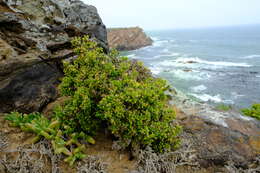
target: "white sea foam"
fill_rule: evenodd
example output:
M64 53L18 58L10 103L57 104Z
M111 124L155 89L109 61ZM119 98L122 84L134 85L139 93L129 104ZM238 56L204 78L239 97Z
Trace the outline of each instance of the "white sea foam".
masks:
M212 101L216 103L218 103L222 102L222 100L220 96L221 95L210 96L212 95L204 94L200 94L202 95L193 93L191 95L205 102Z
M172 53L171 56L180 56L180 53Z
M232 96L236 99L240 97L246 96L245 95L239 94L236 92L231 92Z
M130 54L126 56L130 58L135 58L136 56L136 54Z
M211 61L203 60L197 57L192 57L186 58L186 57L184 58L182 57L175 60L178 63L188 64L192 64L196 63L209 65L220 66L227 66L244 67L250 67L252 66L246 63L236 63L232 62L216 61Z
M153 44L154 47L161 47L163 44L168 43L168 40L162 40L158 41L154 41Z
M205 90L208 88L204 85L200 85L190 88L195 92L200 92Z
M200 42L197 40L189 40L189 42L194 43Z
M260 55L250 55L242 57L243 59L247 59L260 58Z
M167 57L173 57L180 56L180 54L178 53L172 53L170 54L166 54L158 55L154 56L154 58L158 58Z
M170 52L169 49L165 48L161 51L164 53L166 53Z
M159 38L157 37L151 37L151 38L154 42L159 40Z
M182 70L178 69L179 70L173 69L175 70L169 71L174 74L174 77L187 80L200 80L204 79L205 81L205 79L210 77L211 76L203 72L190 72L188 73Z
M162 72L162 68L155 66L149 68L153 74L157 75Z
M152 51L152 47L154 46L150 45L150 46L143 47L135 51L141 50L144 51L148 51L148 52Z
M158 64L162 66L179 66L174 60L165 60L159 63ZM180 66L185 66L186 65L182 65Z

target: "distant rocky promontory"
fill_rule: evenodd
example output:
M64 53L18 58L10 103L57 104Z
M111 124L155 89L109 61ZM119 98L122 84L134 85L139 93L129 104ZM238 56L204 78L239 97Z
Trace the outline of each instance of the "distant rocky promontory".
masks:
M146 35L142 28L138 27L131 27L127 28L114 28L108 29L108 40L109 46L110 48L114 48L120 51L131 50L133 50L141 48L147 46L152 45L153 41L151 38Z

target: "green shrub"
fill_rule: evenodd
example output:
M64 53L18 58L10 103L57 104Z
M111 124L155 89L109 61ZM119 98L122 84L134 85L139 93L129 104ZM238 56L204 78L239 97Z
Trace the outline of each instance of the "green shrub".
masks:
M179 131L179 127L171 127L170 121L174 119L174 112L166 106L167 97L164 93L165 88L164 81L152 79L148 79L142 83L139 83L134 80L128 80L126 78L119 82L121 85L115 87L112 92L101 100L98 106L99 110L96 115L102 119L108 121L109 129L115 136L119 137L123 145L127 145L130 139L132 147L140 144L143 145L151 145L154 150L161 152L165 149L170 149L172 144L176 144L177 141L175 137Z
M251 108L246 109L242 109L242 111L244 115L252 117L257 119L260 120L260 104L253 104Z
M175 112L169 108L168 103L169 99L165 92L169 87L164 80L152 77L150 71L137 61L131 61L124 57L119 57L118 52L112 50L110 54L105 54L101 48L98 48L96 43L89 41L88 37L77 38L72 41L77 58L72 63L64 62L64 77L59 87L62 95L68 97L67 101L62 105L58 106L53 112L52 119L49 120L39 113L35 113L27 115L16 113L9 114L6 119L10 120L12 124L22 129L38 134L35 141L43 137L50 139L55 152L67 155L66 161L72 165L75 160L85 157L83 153L85 145L81 142L86 141L92 144L96 143L92 137L101 128L107 128L114 136L118 138L123 147L135 147L143 148L150 145L156 152L163 152L177 147L179 143L178 136L181 130L180 126L173 126L172 122L175 118Z
M71 64L65 63L65 76L60 87L63 95L72 97L63 109L64 116L62 117L69 120L69 124L73 118L74 128L78 128L88 134L93 136L102 123L106 125L113 135L119 138L124 147L137 146L144 147L150 144L154 150L161 152L172 147L176 147L179 141L176 137L179 133L181 128L178 126L173 127L170 122L175 119L175 114L167 107L168 98L165 92L169 87L164 80L153 78L148 70L140 62L128 60L126 57L119 57L117 52L113 51L108 55L103 53L102 49L97 47L96 43L89 41L87 37L74 39L73 44L75 47L75 51L78 56L76 60Z

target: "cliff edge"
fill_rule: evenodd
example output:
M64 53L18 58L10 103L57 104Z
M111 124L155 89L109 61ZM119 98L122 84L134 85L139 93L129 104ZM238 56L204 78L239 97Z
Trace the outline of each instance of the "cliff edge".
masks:
M130 28L120 28L108 29L108 40L109 46L110 48L114 48L120 51L133 50L141 48L147 46L152 45L153 42L151 38L146 35L143 30L139 27L132 27Z

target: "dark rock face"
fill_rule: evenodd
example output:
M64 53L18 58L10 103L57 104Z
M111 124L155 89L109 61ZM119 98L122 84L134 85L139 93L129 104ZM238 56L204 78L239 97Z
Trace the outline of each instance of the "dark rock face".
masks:
M55 64L50 65L43 63L33 65L27 68L23 69L21 73L19 73L13 77L11 81L3 88L1 88L0 93L1 98L0 105L4 112L11 110L15 108L23 112L31 112L36 110L40 110L47 104L55 98L56 98L58 94L55 86L57 86L59 77L62 77L62 73L53 65Z
M132 27L134 28L122 28L108 29L108 43L110 48L114 48L120 51L131 50L133 50L141 48L147 46L152 45L153 42L152 39L147 36L141 28L137 27Z
M9 0L0 0L0 112L8 112L14 110L24 112L41 111L48 103L56 98L58 94L56 87L59 82L59 78L62 77L62 65L61 61L67 58L73 57L70 41L72 37L77 36L88 35L107 51L108 51L107 37L106 28L99 16L95 7L87 5L78 0L22 0L11 1Z

